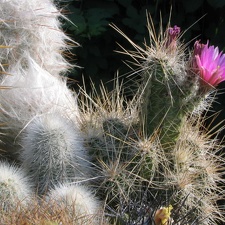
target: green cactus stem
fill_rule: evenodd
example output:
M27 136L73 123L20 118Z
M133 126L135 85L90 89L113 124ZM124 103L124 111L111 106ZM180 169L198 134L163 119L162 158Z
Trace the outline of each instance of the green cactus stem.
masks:
M150 136L156 132L159 134L161 142L164 148L168 147L172 147L175 143L179 134L179 130L182 125L183 119L186 113L183 100L186 96L174 79L172 72L166 71L163 67L163 63L157 62L149 69L152 70L153 68L153 72L146 71L144 80L144 84L146 84L143 97L141 117L144 118L144 122L147 135Z

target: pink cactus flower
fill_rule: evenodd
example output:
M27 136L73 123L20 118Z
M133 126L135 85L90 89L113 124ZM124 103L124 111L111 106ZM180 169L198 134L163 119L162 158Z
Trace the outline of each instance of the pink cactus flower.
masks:
M177 46L177 39L179 35L181 30L180 27L179 27L175 25L174 27L169 27L167 30L167 35L166 48L171 50L175 50Z
M225 54L219 51L218 47L210 46L207 44L202 44L198 41L196 41L194 47L194 57L192 62L192 66L195 73L199 74L202 81L210 86L216 87L214 86L216 86L220 83L225 80Z
M173 39L177 38L177 37L180 33L180 26L179 28L176 24L174 27L169 27L168 29L168 33L170 38Z

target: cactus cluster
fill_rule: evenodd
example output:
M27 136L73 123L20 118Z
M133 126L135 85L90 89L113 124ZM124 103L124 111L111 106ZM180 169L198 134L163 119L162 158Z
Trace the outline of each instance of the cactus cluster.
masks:
M223 213L217 202L225 196L222 188L224 181L222 177L224 160L220 153L222 147L216 138L212 138L208 132L204 130L202 112L210 106L216 85L225 79L225 55L213 46L196 42L193 51L188 54L181 40L182 35L179 26L168 27L157 36L149 15L147 20L150 40L144 49L134 43L121 31L115 27L134 47L135 51L129 52L125 50L125 54L131 55L140 68L134 73L142 77L135 83L136 89L131 100L127 100L124 87L117 82L113 91L109 93L104 87L88 96L85 90L81 90L79 97L67 87L66 78L62 76L71 66L64 58L62 52L69 48L68 41L73 42L62 32L59 18L63 16L51 0L0 0L0 61L1 65L0 96L0 134L1 159L0 166L0 201L1 224L85 224L89 225L108 224L144 225L195 224L208 225L225 220Z

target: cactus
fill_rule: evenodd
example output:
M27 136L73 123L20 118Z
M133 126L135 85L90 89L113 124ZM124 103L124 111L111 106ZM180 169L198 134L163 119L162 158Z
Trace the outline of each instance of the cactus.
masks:
M142 99L136 102L136 109L140 109L139 120L143 127L144 135L138 126L134 127L134 117L130 117L130 130L136 131L131 135L124 127L124 116L118 117L118 113L122 107L118 108L110 108L113 104L108 102L116 98L107 98L104 91L102 99L107 99L106 104L93 100L95 108L99 110L89 119L83 124L91 123L93 128L96 124L102 124L103 130L97 126L96 133L102 134L97 138L91 139L89 148L100 153L97 166L100 172L100 177L104 178L100 185L100 190L104 187L106 191L100 193L105 195L106 202L114 211L118 212L116 207L121 197L128 199L137 191L140 184L146 183L153 196L157 194L162 195L164 190L171 192L168 203L173 205L176 212L180 204L184 206L180 212L181 217L192 211L189 215L189 221L195 222L200 220L202 224L209 224L214 223L218 220L224 220L221 210L217 206L217 200L222 199L224 195L217 182L224 183L221 171L224 160L216 155L221 147L215 139L211 141L207 133L198 131L205 119L200 119L201 110L208 107L212 98L213 84L203 82L204 76L210 81L216 84L224 79L223 75L219 76L224 71L216 71L212 79L208 78L209 74L199 77L196 73L197 68L193 62L188 61L183 48L179 43L176 36L171 37L168 33L174 31L177 27L167 29L166 34L155 38L155 32L149 27L152 42L145 50L135 44L120 31L138 51L137 53L127 52L135 58L144 60L139 71L141 71L142 81L134 99ZM216 60L223 66L223 58L222 53L218 54L218 50L207 45L203 49L205 55L201 56L202 62L207 55L215 51ZM102 120L105 116L101 115L98 123L95 121L98 116L99 111L117 115L116 119ZM123 150L127 151L127 157L121 157ZM189 57L197 60L196 52ZM124 146L129 146L128 151ZM178 218L171 218L175 221ZM111 140L105 137L109 136ZM216 76L217 72L219 81Z
M38 218L24 219L23 223L78 224L105 224L104 214L108 216L110 224L200 224L204 225L215 224L217 220L225 221L223 215L216 202L224 197L223 191L218 184L225 185L221 170L225 160L218 154L221 147L215 138L211 140L209 134L201 128L205 118L200 118L200 113L209 106L213 98L214 87L225 79L224 67L225 59L224 54L208 43L204 45L197 41L193 51L187 56L184 44L180 40L180 27L168 27L164 33L162 29L157 36L149 16L148 21L150 41L145 50L134 43L116 27L116 29L133 45L137 52L124 51L137 61L141 60L139 69L141 80L137 82L137 89L131 101L126 100L123 87L116 83L113 93L109 93L103 88L89 97L84 89L78 107L76 94L72 93L66 85L66 79L60 77L71 65L63 59L62 51L68 48L66 41L71 41L60 29L59 18L61 14L51 0L29 1L1 0L0 23L1 29L0 40L1 86L9 88L0 91L1 112L0 117L2 136L0 145L7 157L17 161L30 176L39 198L36 213L29 213ZM17 200L27 202L31 197L20 189L14 189L15 184L20 187L19 181L27 182L25 178L20 179L21 173L19 169L3 164L2 170L11 177L6 179L2 174L1 195L3 199L3 210L8 211ZM94 194L89 191L91 186L102 201L98 201ZM16 183L6 189L5 184L12 181ZM89 187L80 186L79 182L84 183ZM27 213L22 212L20 218ZM3 211L3 218L7 217ZM9 195L16 196L10 199ZM22 188L28 190L29 186Z
M28 205L31 200L33 196L33 192L32 187L28 178L28 177L22 169L14 165L11 165L7 162L0 161L0 193L1 209L1 213L5 211L8 212L15 209L16 208L18 209L27 205Z
M54 75L58 75L67 71L68 67L70 67L69 63L64 58L62 52L69 47L66 41L71 41L60 28L61 26L59 18L63 16L51 0L43 0L39 1L31 0L32 1L26 0L19 1L13 0L1 0L0 21L1 30L0 39L0 45L11 47L1 51L0 56L0 63L8 63L10 70L16 67L26 69L29 56L34 60L45 70Z
M18 154L14 155L14 153L18 153L21 132L28 123L36 116L54 111L60 111L72 120L77 121L79 117L78 109L76 101L76 96L66 87L66 79L59 76L64 74L71 66L64 58L62 52L70 47L66 42L71 40L60 30L61 25L59 19L62 15L51 0L32 1L26 0L19 1L1 0L0 21L1 30L0 39L0 47L1 45L0 60L2 73L0 85L7 88L6 92L1 90L0 98L1 106L1 122L4 126L1 127L1 131L5 134L2 138L1 147L7 155L15 160L18 158Z
M34 61L30 59L27 70L17 70L11 73L13 76L7 76L2 80L1 85L11 87L5 90L1 90L0 100L2 109L0 115L1 122L3 125L0 130L6 134L2 138L1 148L7 153L12 156L18 154L18 150L20 145L21 136L20 134L33 118L48 113L59 113L73 121L78 127L79 115L79 110L76 101L76 97L66 86L66 81L62 79L53 76L44 70ZM16 159L17 155L13 158Z
M55 185L59 183L64 183L86 180L91 176L91 164L86 150L84 149L82 136L79 130L73 122L56 114L47 114L33 119L24 130L21 143L23 147L22 151L20 155L23 167L29 172L33 182L37 188L39 194L44 194Z
M132 42L119 28L115 27L138 51L136 54L128 53L138 60L141 59L140 70L141 82L138 83L138 94L141 101L140 119L142 122L144 131L148 137L157 133L164 148L165 149L172 149L175 144L186 116L191 113L203 102L206 93L201 93L198 77L190 73L190 71L187 67L186 56L184 52L185 45L180 41L180 28L176 26L167 28L166 32L160 31L157 37L156 32L150 16L148 18L148 26L150 42L150 45L145 45L146 49L144 49Z
M100 197L101 198L105 199L107 205L111 207L117 202L123 192L125 195L129 188L132 189L131 184L136 184L136 175L132 173L129 169L134 162L135 154L136 154L135 149L132 145L133 141L137 138L138 120L138 111L136 107L135 101L127 102L121 97L121 88L118 82L115 85L115 90L110 93L103 86L101 90L102 95L93 93L93 96L88 96L85 91L80 103L82 111L82 123L81 128L85 136L86 146L92 156L93 168L95 171L95 175L92 182Z
M188 113L192 112L196 104L194 103L200 101L202 96L197 96L197 88L196 77L191 79L187 71L184 61L185 55L179 52L182 51L182 46L179 42L178 36L180 31L176 26L173 28L169 28L165 34L160 41L156 46L154 51L149 51L145 53L149 55L148 56L143 66L143 84L139 84L143 90L141 117L145 119L144 123L146 128L146 132L148 136L152 135L156 132L159 134L161 143L166 151L167 147L169 150L173 148L179 135L181 127L184 125L184 119ZM175 43L177 44L171 50L171 45ZM149 34L153 36L153 31ZM168 42L172 42L169 45Z
M154 213L162 207L166 205L172 204L175 212L171 214L171 224L193 223L199 221L203 221L202 224L211 224L211 221L217 221L218 217L223 220L222 212L217 207L216 201L222 198L223 194L218 186L218 182L224 182L221 176L220 168L223 164L223 158L216 156L221 146L215 140L210 141L208 134L198 131L203 121L197 116L196 111L191 115L183 116L183 123L186 125L180 127L176 140L170 147L170 151L164 149L159 135L155 133L149 137L145 137L140 131L141 127L136 125L138 119L131 116L139 113L129 115L130 128L126 130L125 115L119 113L122 107L114 108L107 107L115 105L113 92L110 99L110 94L105 91L101 99L109 98L102 104L98 97L91 100L92 104L98 109L91 114L87 111L93 107L90 106L83 113L83 124L82 128L86 134L86 140L90 151L98 154L93 155L95 158L96 176L97 182L94 184L100 197L106 200L106 212L119 224L126 224L146 218L150 221L154 221ZM142 185L145 185L150 196L156 196L155 199L143 200L143 194ZM143 208L140 204L148 200L152 214L148 214L149 211L145 208L147 203L143 203ZM133 112L135 108L132 104L127 103L130 108L126 107L127 112ZM142 210L137 216L133 215L132 207L134 207L134 211ZM107 115L109 116L113 114L118 116L115 118L104 119ZM118 205L122 199L124 200L119 208ZM140 193L139 197L134 193ZM157 205L153 201L159 201ZM214 193L216 189L218 193ZM135 198L135 202L131 201Z
M223 214L217 206L217 201L221 198L223 198L223 193L222 189L219 185L225 182L223 181L221 170L225 159L217 156L222 146L214 139L211 140L207 133L205 134L199 131L200 122L192 121L190 117L185 123L187 125L182 127L180 135L176 145L173 151L174 160L174 169L168 177L171 183L177 190L177 192L174 197L175 201L178 201L185 198L184 207L192 209L192 218L199 218L199 221L203 220L202 224L207 224L216 223L219 217L223 221ZM185 213L187 212L181 210L180 213Z
M59 210L67 210L72 217L75 221L76 224L88 225L90 224L94 225L95 224L99 224L101 220L103 221L101 210L100 202L95 198L93 194L87 187L78 185L59 185L52 189L51 189L47 197L47 200L48 204L52 205L54 210L55 206L59 207Z

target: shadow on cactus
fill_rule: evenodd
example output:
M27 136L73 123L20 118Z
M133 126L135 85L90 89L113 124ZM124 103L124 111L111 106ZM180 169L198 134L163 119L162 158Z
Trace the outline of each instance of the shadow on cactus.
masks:
M129 225L133 224L144 225L148 224L153 225L160 225L164 224L169 225L180 225L201 224L201 222L197 215L193 218L194 207L191 209L186 211L186 213L181 213L179 212L186 208L185 205L186 198L185 198L177 204L171 205L170 202L173 197L172 194L174 190L164 190L159 193L155 193L154 196L151 189L147 184L141 186L139 190L128 197L130 198L124 198L121 195L120 201L118 205L117 212L111 208L108 209L109 211L108 215L112 221L116 221L116 224L125 225Z

